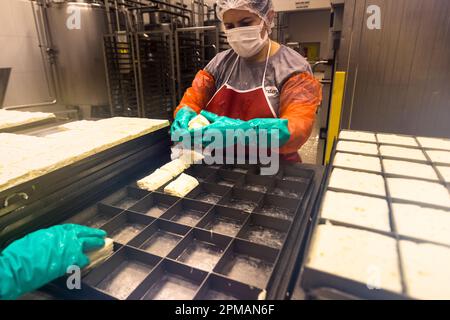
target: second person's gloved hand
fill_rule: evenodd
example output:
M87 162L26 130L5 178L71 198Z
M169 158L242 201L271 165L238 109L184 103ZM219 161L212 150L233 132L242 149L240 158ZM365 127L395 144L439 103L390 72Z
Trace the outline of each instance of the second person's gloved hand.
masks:
M102 230L90 228L85 226L70 224L59 225L46 229L39 230L28 235L14 242L4 249L0 254L0 299L14 299L28 292L35 290L48 283L66 274L68 267L74 265L84 268L90 263L89 259L85 253L89 251L103 247L105 243L106 232Z
M175 139L175 142L179 142L181 139L178 137L176 137L177 134L181 136L183 134L188 132L188 125L191 120L195 117L197 116L197 114L194 110L187 106L185 106L179 110L178 111L171 127L171 134L172 140Z

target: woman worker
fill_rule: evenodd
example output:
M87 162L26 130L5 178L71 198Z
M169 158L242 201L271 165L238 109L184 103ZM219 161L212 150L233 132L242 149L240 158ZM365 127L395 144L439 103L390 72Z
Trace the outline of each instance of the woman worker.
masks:
M199 70L191 86L185 93L174 113L175 120L171 129L173 133L181 129L188 130L188 124L199 112L212 123L203 129L203 133L209 129L230 130L242 128L265 129L269 131L277 129L279 133L279 152L282 159L294 162L301 162L298 151L310 136L317 108L321 102L321 85L313 76L310 66L304 57L293 50L269 39L275 15L271 0L217 0L217 11L219 19L223 22L228 42L232 49L217 54L204 70Z

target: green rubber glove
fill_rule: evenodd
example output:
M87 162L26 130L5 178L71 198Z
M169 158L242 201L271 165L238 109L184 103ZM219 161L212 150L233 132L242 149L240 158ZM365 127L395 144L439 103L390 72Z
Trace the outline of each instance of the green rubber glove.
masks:
M197 114L197 113L189 107L185 106L178 111L171 127L171 136L173 140L174 138L174 133L177 132L180 134L182 132L187 132L188 130L188 125L191 120L198 115ZM182 139L178 138L174 141L178 142Z
M28 292L35 290L52 281L66 274L68 267L74 265L84 268L90 263L89 259L84 253L104 246L105 231L78 225L70 224L66 224L36 231L14 242L4 249L0 254L0 299L15 299Z
M279 147L281 147L289 141L290 137L290 133L288 127L288 119L266 118L251 119L248 123L257 133L258 138L260 132L264 129L267 133L267 143L261 140L257 140L260 147L265 147L270 146L272 142L271 139L271 135L278 129L278 135Z

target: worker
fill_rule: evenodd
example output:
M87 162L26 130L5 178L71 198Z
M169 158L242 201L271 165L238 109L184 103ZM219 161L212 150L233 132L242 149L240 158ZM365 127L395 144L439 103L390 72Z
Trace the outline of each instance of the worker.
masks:
M271 0L217 0L217 15L223 23L228 42L232 49L217 54L204 69L199 71L174 112L174 122L171 128L172 134L180 130L188 130L188 122L201 112L212 124L201 129L204 136L209 129L217 129L221 131L252 128L257 131L264 129L270 132L277 129L279 140L279 150L280 158L292 162L301 162L298 151L307 140L311 133L317 109L321 102L322 92L321 84L314 78L309 64L306 59L293 50L270 39L275 14Z
M72 266L77 266L84 269L90 262L86 252L104 247L105 242L106 232L102 230L74 224L66 224L54 226L50 228L36 231L12 243L0 252L0 299L5 300L15 299L26 293L33 291L58 278L66 274L68 268Z

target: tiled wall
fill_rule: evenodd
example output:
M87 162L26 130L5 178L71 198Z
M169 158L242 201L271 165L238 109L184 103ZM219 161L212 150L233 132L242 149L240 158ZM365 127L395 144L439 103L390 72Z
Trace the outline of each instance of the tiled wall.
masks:
M1 0L0 11L0 67L11 67L12 71L6 93L4 104L6 106L44 102L50 99L44 72L44 69L39 47L30 1L26 0Z

